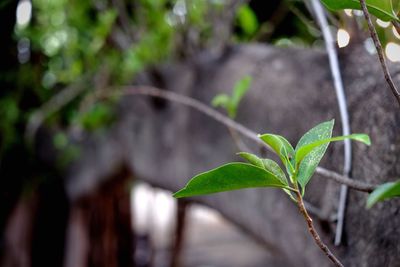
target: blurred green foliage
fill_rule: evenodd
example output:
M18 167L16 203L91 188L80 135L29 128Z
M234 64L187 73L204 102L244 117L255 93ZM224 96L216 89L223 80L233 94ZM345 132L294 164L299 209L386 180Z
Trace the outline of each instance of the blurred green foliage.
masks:
M206 36L212 25L204 19L211 9L221 9L221 2L198 0L190 1L180 7L178 1L161 0L115 1L97 0L99 1L35 0L32 3L32 18L29 24L15 24L14 39L19 44L29 45L30 55L28 62L22 62L16 70L1 74L2 81L8 80L16 88L8 88L2 92L0 111L1 116L0 129L2 136L0 153L15 142L23 142L23 128L31 114L70 85L79 83L85 88L79 95L47 120L47 124L53 124L62 129L67 129L73 124L88 130L95 130L112 123L114 116L112 107L115 101L108 101L100 103L96 100L84 101L98 91L132 82L136 74L147 67L172 58L178 53L177 38L188 28L196 29L202 36Z
M242 99L250 88L252 80L252 76L246 75L243 77L235 83L233 87L232 93L231 95L223 94L219 94L214 97L212 101L212 105L215 107L223 107L227 112L230 118L234 119L236 116L238 107Z
M243 34L242 39L247 40L245 39L249 40L254 36L257 31L259 27L258 19L256 15L253 10L248 4L244 4L239 7L237 11L236 18L236 22L239 28L242 30Z

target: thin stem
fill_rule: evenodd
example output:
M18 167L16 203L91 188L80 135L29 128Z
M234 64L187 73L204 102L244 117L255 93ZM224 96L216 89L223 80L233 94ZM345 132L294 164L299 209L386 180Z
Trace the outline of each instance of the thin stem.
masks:
M370 193L377 188L377 185L371 184L348 178L348 177L341 175L336 172L335 172L321 167L317 167L315 172L340 184L345 185L355 190L363 192Z
M365 0L360 0L360 2L365 18L367 22L371 37L372 38L377 51L378 55L384 75L387 82L393 94L397 100L399 105L400 105L400 94L394 83L387 66L382 47L375 28L372 22Z
M297 189L295 192L296 194L297 202L299 209L301 213L305 219L308 227L308 229L314 240L317 245L334 264L334 265L339 267L343 267L343 265L335 256L323 242L320 237L313 224L313 220L312 219L309 215L305 207L302 196L299 190L297 185L296 184Z
M260 145L272 151L266 144L257 137L257 134L243 125L234 121L202 103L192 98L169 91L162 90L151 86L126 86L121 89L126 89L119 93L112 93L109 95L102 95L102 97L109 97L119 95L145 95L165 99L191 107L221 123L226 126L231 128L246 137ZM321 167L317 167L315 172L323 176L341 184L344 184L355 190L365 192L371 192L378 186L351 179L338 173Z

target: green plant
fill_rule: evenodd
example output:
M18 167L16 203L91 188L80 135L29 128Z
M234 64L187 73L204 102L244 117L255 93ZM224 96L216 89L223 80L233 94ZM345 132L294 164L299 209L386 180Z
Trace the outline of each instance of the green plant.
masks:
M378 202L396 197L400 197L400 181L396 181L398 182L389 182L381 185L376 188L369 196L367 200L367 208L371 208L372 206Z
M259 28L259 24L258 21L256 14L254 12L248 4L243 4L237 9L236 18L236 25L241 29L242 33L240 37L244 40L250 40L256 33Z
M224 108L227 112L230 118L235 118L237 113L237 109L239 104L241 100L249 89L251 85L252 80L252 76L247 75L245 76L235 83L234 88L233 86L232 96L228 96L227 94L219 94L213 98L212 103L213 107L218 107L220 106Z
M178 198L209 194L240 189L256 187L270 187L281 188L298 206L300 211L306 220L308 225L309 230L317 244L334 263L338 266L343 266L322 242L303 203L303 197L306 187L325 152L330 142L351 139L370 145L370 140L367 134L353 134L345 136L331 137L334 124L334 119L320 124L316 126L302 136L295 149L283 136L272 134L267 134L259 135L259 138L269 146L279 157L286 170L288 178L277 162L270 159L260 158L256 155L244 152L238 153L241 157L248 161L248 163L235 162L226 164L215 169L200 174L191 179L184 188L174 194L174 197Z

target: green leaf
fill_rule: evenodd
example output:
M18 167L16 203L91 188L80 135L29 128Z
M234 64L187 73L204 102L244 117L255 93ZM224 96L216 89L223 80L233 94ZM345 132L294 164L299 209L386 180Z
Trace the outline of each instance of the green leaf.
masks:
M232 104L237 108L241 100L246 93L249 89L251 85L252 79L253 78L249 75L245 75L244 77L235 83L233 90L232 100Z
M224 94L217 94L213 99L211 103L213 105L211 106L218 107L220 106L226 109L230 101L230 97L228 95Z
M237 112L238 106L241 100L250 87L252 78L248 74L241 79L235 83L232 94L232 96L229 96L225 94L220 94L214 97L212 101L212 105L215 107L221 106L222 107L226 110L230 118L235 118Z
M264 168L272 173L282 182L287 185L288 185L288 182L285 174L278 164L274 161L270 159L262 159L264 166Z
M209 194L246 188L263 187L270 187L287 188L287 186L278 178L273 174L261 168L245 163L229 163L217 168L200 174L191 179L184 188L174 194L176 198L186 197Z
M257 30L258 28L258 22L257 17L251 8L246 3L238 8L237 15L237 20L239 25L242 29L245 34L249 36L253 35Z
M367 200L367 208L370 208L375 204L380 201L395 197L399 197L400 195L400 181L396 182L392 182L386 183L381 185L370 194Z
M278 135L270 134L265 134L257 136L272 148L275 153L279 156L282 162L285 166L289 174L293 172L294 154L295 156L294 150L290 143L283 137Z
M306 185L309 181L315 170L322 158L327 148L329 143L318 146L315 148L304 157L300 164L301 165L296 164L296 168L298 168L297 178L302 188L304 195L304 190ZM296 153L304 146L308 145L317 141L326 139L331 137L334 124L334 119L320 124L311 129L305 134L301 138L298 143L296 147ZM295 158L296 162L299 159Z
M61 149L65 148L68 144L68 139L67 135L61 132L58 132L53 138L53 144L56 148L61 150Z
M395 14L397 14L397 16L398 16L400 9L400 0L392 0L393 9Z
M371 144L369 136L365 134L350 134L352 135L334 137L332 138L325 139L314 142L307 145L302 146L297 150L296 151L296 160L297 164L301 163L301 162L304 158L306 156L314 149L322 145L327 144L334 141L341 141L346 139L350 139L354 140L359 141L367 145Z
M255 155L250 153L244 152L240 152L237 154L246 160L253 165L264 169L272 173L282 182L288 186L288 182L286 176L280 167L275 161L268 159L262 159Z
M250 153L244 152L240 152L236 154L240 155L239 156L246 160L251 164L260 168L265 168L262 159L255 155Z
M395 10L393 7L398 8L398 1L396 0L392 2L392 0L366 0L366 4L368 9L370 13L374 15L378 18L385 21L397 20L399 21ZM332 10L352 9L361 10L360 0L321 0L326 7Z

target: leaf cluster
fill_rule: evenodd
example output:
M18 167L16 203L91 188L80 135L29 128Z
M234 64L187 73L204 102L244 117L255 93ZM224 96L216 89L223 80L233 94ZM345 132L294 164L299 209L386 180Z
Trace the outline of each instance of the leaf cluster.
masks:
M301 137L295 148L284 137L274 134L267 134L259 135L259 138L263 141L277 154L280 159L281 163L285 168L286 174L278 163L270 159L261 158L253 154L241 151L238 155L245 159L248 163L235 162L226 164L217 168L193 177L184 188L174 194L176 198L194 196L253 187L275 187L283 189L293 200L294 198L291 191L297 191L301 187L302 194L304 194L305 189L315 170L325 153L330 142L339 141L346 139L350 139L370 145L370 140L367 134L353 134L345 136L331 137L334 124L334 119L320 124L311 129Z

